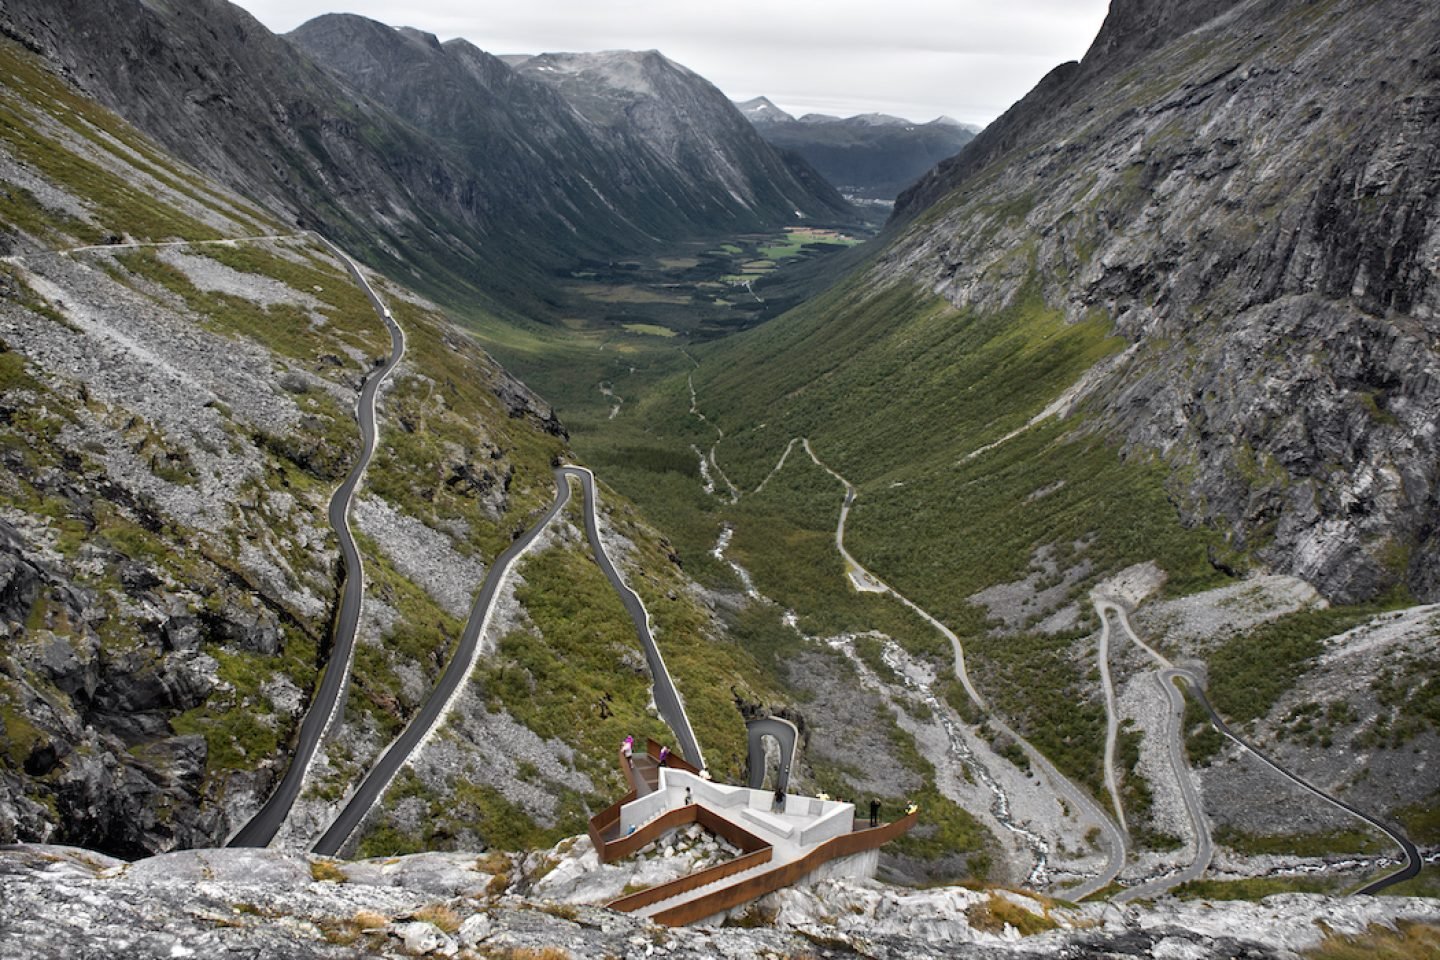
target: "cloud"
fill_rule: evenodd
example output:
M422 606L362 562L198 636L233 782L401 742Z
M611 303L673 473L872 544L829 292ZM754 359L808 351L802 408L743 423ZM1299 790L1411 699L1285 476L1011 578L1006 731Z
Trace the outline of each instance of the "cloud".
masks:
M1001 113L1058 63L1081 56L1102 22L1108 0L887 0L883 2L848 0L732 0L722 6L688 0L538 0L528 3L454 0L239 0L239 4L280 33L345 2L346 10L390 24L414 26L447 39L460 36L493 53L656 48L715 83L736 99L763 94L790 110L844 113L883 111L923 121L942 113L983 124Z

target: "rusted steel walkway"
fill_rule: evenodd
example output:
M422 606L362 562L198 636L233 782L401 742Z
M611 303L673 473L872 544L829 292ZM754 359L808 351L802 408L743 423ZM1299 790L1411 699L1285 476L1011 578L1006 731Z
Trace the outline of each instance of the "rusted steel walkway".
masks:
M660 745L651 740L645 753L619 761L633 788L625 798L591 818L588 832L602 862L610 862L634 853L671 830L693 823L739 847L742 856L609 902L612 909L640 914L666 925L684 925L736 907L801 880L829 861L873 850L907 832L916 823L916 813L875 828L859 825L851 803L789 795L782 810L772 810L773 793L743 787L717 784L703 778L693 766L672 754L660 765ZM685 803L687 788L693 801Z

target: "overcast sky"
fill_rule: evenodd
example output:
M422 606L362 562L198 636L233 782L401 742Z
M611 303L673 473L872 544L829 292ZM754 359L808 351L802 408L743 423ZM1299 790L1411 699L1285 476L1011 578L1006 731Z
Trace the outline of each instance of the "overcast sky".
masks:
M763 94L792 114L883 112L925 122L941 114L982 125L994 119L1058 63L1081 57L1102 23L1109 0L728 0L722 3L679 0L237 0L275 32L285 32L324 12L351 12L390 24L413 26L436 34L443 40L460 36L495 54L654 48L701 74L737 101Z

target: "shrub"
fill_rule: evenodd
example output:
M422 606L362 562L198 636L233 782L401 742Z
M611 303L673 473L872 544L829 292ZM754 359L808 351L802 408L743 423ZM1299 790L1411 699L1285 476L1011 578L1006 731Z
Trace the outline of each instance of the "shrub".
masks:
M312 860L310 864L310 872L313 880L320 882L332 882L343 883L348 881L348 877L334 860Z
M966 912L970 925L980 931L1001 934L1007 925L1014 928L1021 936L1028 936L1057 928L1058 923L1047 915L1036 914L1003 896L992 894L985 900L970 906Z

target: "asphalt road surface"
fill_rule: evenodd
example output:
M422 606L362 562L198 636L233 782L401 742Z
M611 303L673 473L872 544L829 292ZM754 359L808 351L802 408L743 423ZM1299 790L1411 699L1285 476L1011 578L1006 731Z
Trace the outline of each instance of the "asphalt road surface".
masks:
M1182 871L1129 889L1113 899L1120 901L1142 897L1153 897L1178 884L1199 877L1207 867L1213 854L1213 846L1198 794L1188 774L1177 719L1183 712L1183 701L1176 680L1188 684L1216 730L1280 775L1323 800L1375 827L1400 847L1406 862L1403 867L1360 888L1357 893L1372 894L1418 875L1423 862L1414 844L1396 829L1321 790L1267 756L1233 732L1215 710L1206 697L1200 676L1191 671L1173 666L1169 660L1142 640L1131 627L1124 607L1111 601L1100 600L1094 605L1108 629L1107 614L1114 614L1124 632L1161 666L1159 676L1171 704L1170 756L1197 839L1197 854L1194 862Z
M839 481L846 489L836 533L836 546L846 563L848 576L857 590L889 594L913 611L948 639L952 647L955 675L976 707L987 714L986 723L1019 745L1033 766L1066 804L1100 827L1106 852L1105 864L1094 877L1062 892L1067 899L1080 900L1097 892L1113 882L1124 865L1127 847L1125 834L1088 794L1062 774L1051 761L990 709L970 679L960 638L942 622L869 571L854 558L844 546L844 529L848 514L858 495L856 488L844 477L820 460L807 439L802 439L802 446L815 464Z
M780 763L773 789L788 792L788 785L798 746L798 730L794 724L782 718L764 717L747 721L748 761L748 774L747 785L754 790L763 787L767 768L763 739L766 735L773 737L779 745Z
M1356 894L1375 894L1386 888L1417 876L1421 869L1423 861L1414 843L1396 829L1323 791L1279 764L1234 733L1213 708L1204 692L1192 679L1192 689L1209 716L1212 725L1222 734L1277 773L1318 797L1364 821L1383 833L1400 847L1406 862L1404 866L1392 873L1377 879L1356 890Z
M557 517L569 500L571 477L582 484L586 529L596 561L619 594L636 627L654 680L654 698L662 718L669 724L686 759L703 768L700 751L669 674L655 644L643 602L623 581L605 552L599 536L593 474L583 467L563 466L556 469L557 496L546 512L495 559L477 596L459 644L444 673L419 711L371 768L339 814L312 848L317 854L335 855L379 800L389 784L446 713L450 703L471 672L479 643L488 627L497 594L511 567L529 548L539 534Z
M400 734L377 760L335 819L314 845L313 852L334 856L382 795L394 777L439 721L457 691L470 674L480 639L488 626L498 591L511 567L563 508L569 499L569 484L560 478L555 500L544 514L495 559L472 606L471 613L454 655L427 699Z
M1184 697L1176 684L1177 678L1196 685L1196 678L1187 671L1172 668L1159 671L1155 675L1170 702L1165 729L1169 758L1196 840L1196 854L1190 864L1171 874L1131 887L1112 898L1118 903L1143 898L1154 898L1179 885L1199 878L1208 868L1213 858L1214 848L1210 827L1184 753L1183 740Z
M596 561L619 595L635 627L643 648L653 681L653 697L660 715L675 735L678 748L686 760L703 770L706 766L699 746L663 658L654 640L648 614L641 599L625 582L617 571L605 550L599 534L594 478L592 472L583 467L568 466L557 469L557 481L564 484L563 476L574 477L581 482L584 497L586 530Z
M229 847L262 847L268 845L287 817L303 784L304 776L334 714L349 673L362 602L364 578L363 564L347 521L355 492L372 458L376 443L375 404L379 388L405 354L405 335L353 261L329 241L315 236L343 262L353 279L361 286L391 336L391 352L387 360L373 369L364 382L356 413L362 441L361 455L329 502L328 519L338 538L345 572L340 605L335 618L331 648L319 687L300 728L293 757L275 792L256 814L229 840Z

